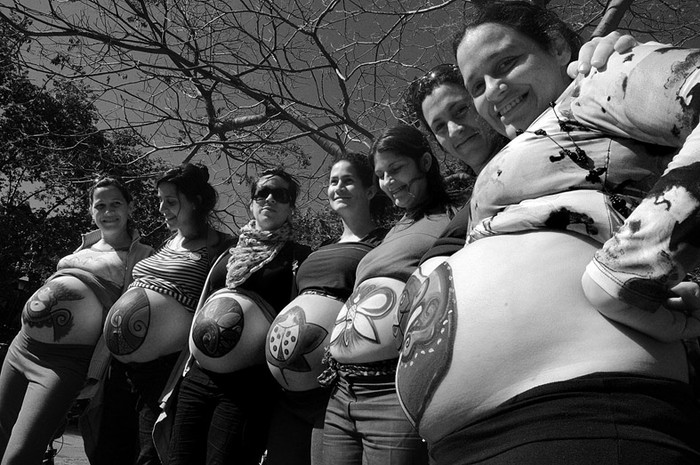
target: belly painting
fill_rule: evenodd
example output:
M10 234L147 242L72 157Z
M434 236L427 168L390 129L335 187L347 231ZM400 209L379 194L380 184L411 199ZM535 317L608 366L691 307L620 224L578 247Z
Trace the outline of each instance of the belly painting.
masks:
M399 304L399 297L405 285L401 280L385 277L374 277L366 280L360 284L342 307L336 319L330 339L330 352L334 359L341 363L349 364L354 363L366 363L397 358L398 354L393 333L393 327L396 321L396 314Z
M192 354L202 368L219 373L231 373L254 365L265 364L264 345L270 321L259 305L266 305L262 299L257 301L245 294L227 289L220 289L212 294L198 311L195 316L190 334L189 347ZM267 313L272 312L268 308Z
M22 332L31 338L45 343L66 344L95 344L99 338L102 331L103 317L103 307L92 290L77 278L70 276L59 276L46 283L29 298L22 310Z
M265 353L269 369L280 385L290 391L305 391L320 387L316 377L323 371L322 359L330 338L330 333L343 302L330 297L314 294L301 294L282 310L270 326L265 347Z
M404 410L426 440L431 443L490 413L494 408L513 397L537 386L598 372L626 372L684 380L687 370L681 344L663 344L604 318L588 303L581 289L581 276L598 245L572 234L540 231L487 238L469 245L442 263L419 285L406 287L405 300L409 301L401 325L405 334L397 369L397 391Z
M192 319L192 312L173 298L148 289L133 287L128 289L112 307L109 312L103 328L107 346L116 359L124 363L133 362L141 363L151 361L163 356L178 352L185 348Z

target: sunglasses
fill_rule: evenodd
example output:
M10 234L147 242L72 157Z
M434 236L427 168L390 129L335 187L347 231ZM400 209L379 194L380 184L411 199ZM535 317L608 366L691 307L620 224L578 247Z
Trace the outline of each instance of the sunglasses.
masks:
M253 200L257 203L261 204L265 202L267 198L271 195L276 202L286 204L290 203L291 199L290 193L288 189L282 188L274 188L264 187L259 190L253 195Z
M440 64L431 69L424 75L414 80L410 85L414 93L421 93L434 87L436 83L441 83L446 81L450 82L455 81L460 84L462 80L459 68L453 64Z

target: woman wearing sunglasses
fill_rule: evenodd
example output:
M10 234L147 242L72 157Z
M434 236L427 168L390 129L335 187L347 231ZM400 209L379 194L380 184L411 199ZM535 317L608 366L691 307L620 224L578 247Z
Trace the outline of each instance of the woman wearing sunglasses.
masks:
M264 171L252 186L250 207L253 219L241 229L237 244L219 257L208 276L192 324L189 338L190 360L176 392L174 421L165 463L186 465L231 463L257 465L265 449L270 417L280 391L265 362L264 343L270 324L278 313L295 297L294 272L310 253L310 249L295 242L291 219L299 186L293 177L281 169Z
M612 57L606 69L574 83L563 72L579 47L575 34L552 13L525 2L493 2L483 7L457 43L457 57L463 79L480 115L512 141L480 170L470 206L473 224L468 245L435 269L413 296L405 343L397 373L397 384L403 407L428 442L436 464L554 463L581 464L698 463L700 459L700 414L688 382L688 367L681 339L698 335L697 295L676 286L698 262L698 106L694 100L700 80L699 51L649 44ZM673 298L675 291L695 302L694 309ZM430 332L439 323L442 332Z

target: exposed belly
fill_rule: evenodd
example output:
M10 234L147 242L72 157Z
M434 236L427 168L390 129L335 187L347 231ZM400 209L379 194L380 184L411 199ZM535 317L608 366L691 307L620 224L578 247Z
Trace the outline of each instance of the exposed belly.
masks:
M147 289L132 287L125 292L109 311L104 327L104 335L109 349L117 360L125 363L132 362L144 363L161 357L185 349L192 318L192 312L171 297Z
M102 331L103 319L103 307L92 290L77 278L69 276L59 276L46 283L29 298L22 311L22 331L32 339L47 343L64 344L95 344L99 338Z
M688 372L681 344L663 344L605 319L588 302L582 293L580 281L586 264L590 261L598 245L570 234L545 231L524 234L500 236L480 240L457 253L431 273L421 289L411 311L397 374L397 387L402 403L423 437L432 442L484 415L505 401L533 387L597 372L625 372L685 380Z
M283 309L271 325L265 346L265 354L270 371L283 388L293 391L304 391L320 387L316 377L323 371L322 358L330 340L330 334L337 316L343 304L341 301L325 296L313 294L301 294Z
M399 306L399 300L405 284L401 280L385 277L377 277L368 279L361 283L342 307L336 319L330 340L330 353L338 362L347 364L366 363L383 360L393 359L398 356L398 351L393 334L393 326L396 321L396 313Z
M265 364L264 345L267 332L270 326L270 322L256 301L243 294L222 288L211 295L197 313L193 322L189 340L189 347L192 354L202 368L219 373L231 373L253 365Z

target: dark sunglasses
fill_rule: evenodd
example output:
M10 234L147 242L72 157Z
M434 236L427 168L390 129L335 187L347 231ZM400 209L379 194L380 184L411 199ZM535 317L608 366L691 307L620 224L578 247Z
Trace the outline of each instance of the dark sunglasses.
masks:
M410 85L414 92L421 93L428 89L432 89L435 83L441 83L446 81L451 82L456 81L457 83L461 83L462 79L459 68L453 64L440 64L431 69L424 75L414 80Z
M262 203L271 195L274 200L279 203L287 204L291 202L291 197L288 189L282 188L274 188L264 187L259 190L253 195L253 200L258 203Z

